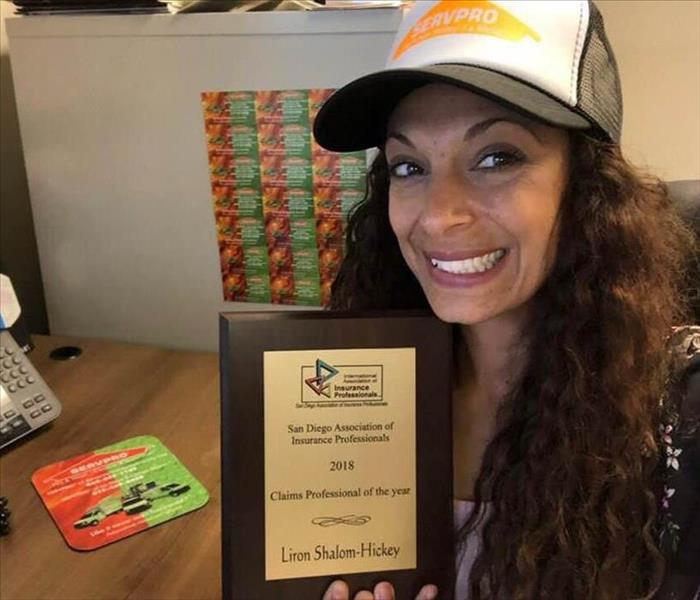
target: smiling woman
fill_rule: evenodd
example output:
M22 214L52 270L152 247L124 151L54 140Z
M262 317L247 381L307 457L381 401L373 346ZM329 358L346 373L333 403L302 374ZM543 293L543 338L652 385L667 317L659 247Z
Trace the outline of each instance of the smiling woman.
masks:
M696 533L700 521L700 425L700 327L676 327L688 321L683 267L697 242L675 214L663 183L631 166L620 153L621 94L615 61L595 4L586 2L418 2L399 30L387 70L360 78L333 94L316 118L315 134L320 144L334 150L356 150L377 145L380 150L369 173L367 196L351 215L347 235L347 253L333 288L332 308L429 308L456 330L453 430L455 537L457 552L456 599L628 599L691 600L698 591L700 555ZM497 12L488 25L446 24L449 12L486 7ZM394 597L389 581L357 592L354 599ZM325 598L348 598L351 591L340 581L329 588ZM418 599L435 598L439 590L425 585Z
M404 259L420 284L437 316L446 321L470 324L486 321L497 315L522 310L546 276L556 244L555 222L567 175L568 139L565 132L518 116L495 103L466 90L443 84L432 84L420 88L405 97L392 114L385 149L390 168L389 219Z

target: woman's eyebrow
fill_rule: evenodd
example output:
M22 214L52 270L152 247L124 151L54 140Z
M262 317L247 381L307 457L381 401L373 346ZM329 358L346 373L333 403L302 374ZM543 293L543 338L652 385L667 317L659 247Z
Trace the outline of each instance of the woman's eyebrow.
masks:
M542 141L534 130L527 121L519 119L515 117L495 117L476 123L470 127L465 134L464 139L465 140L483 133L493 125L499 122L507 122L515 124L525 129L536 139L540 142Z
M404 135L400 133L396 132L389 132L386 137L385 144L391 138L397 139L398 141L415 149L415 145Z
M542 141L540 137L527 121L519 119L516 117L508 117L507 116L490 118L472 125L465 134L464 140L474 137L483 133L492 126L499 122L510 122L523 128L527 131L536 139L540 142ZM397 132L389 132L386 137L385 144L391 137L410 147L415 149L415 145L411 142L409 138L402 134Z

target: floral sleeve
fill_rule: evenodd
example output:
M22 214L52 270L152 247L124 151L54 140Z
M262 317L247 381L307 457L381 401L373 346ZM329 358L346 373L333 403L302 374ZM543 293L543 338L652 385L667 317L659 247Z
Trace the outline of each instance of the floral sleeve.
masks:
M674 349L675 373L669 396L664 404L664 417L661 424L662 458L665 468L663 495L661 499L659 529L659 544L666 558L666 570L663 584L657 596L657 600L700 600L700 326L676 328L672 337Z

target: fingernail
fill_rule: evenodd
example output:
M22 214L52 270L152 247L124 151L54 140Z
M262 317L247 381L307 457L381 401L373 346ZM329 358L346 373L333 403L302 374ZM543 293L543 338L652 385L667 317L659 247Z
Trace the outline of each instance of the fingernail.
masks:
M331 589L331 600L346 600L346 595L345 595L342 582L334 582Z
M394 592L393 587L387 582L380 582L375 586L374 591L374 596L375 600L394 600Z
M427 600L434 600L437 598L438 592L437 588L433 586L433 587L427 589Z

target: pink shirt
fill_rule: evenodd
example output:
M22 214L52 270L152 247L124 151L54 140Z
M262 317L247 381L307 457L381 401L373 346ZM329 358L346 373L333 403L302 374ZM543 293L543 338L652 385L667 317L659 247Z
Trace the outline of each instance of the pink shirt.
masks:
M470 572L479 549L480 541L480 535L479 528L477 525L477 530L472 532L467 536L465 546L456 548L456 569L455 600L468 600L469 596L467 581L468 582ZM474 502L463 500L453 499L454 513L454 527L456 531L464 524L474 508Z

